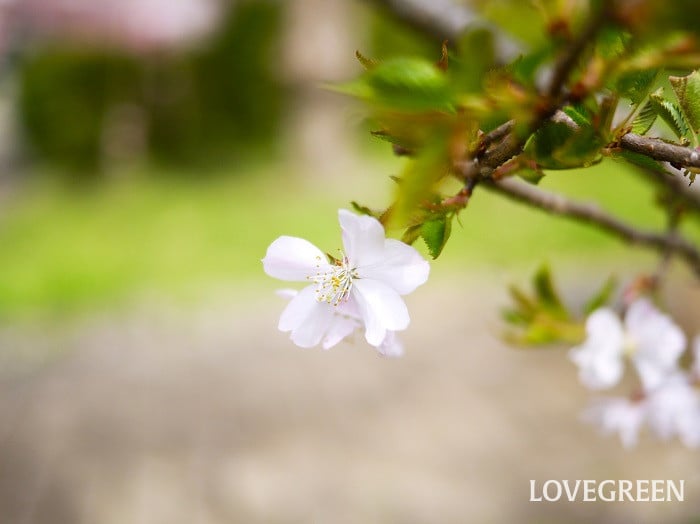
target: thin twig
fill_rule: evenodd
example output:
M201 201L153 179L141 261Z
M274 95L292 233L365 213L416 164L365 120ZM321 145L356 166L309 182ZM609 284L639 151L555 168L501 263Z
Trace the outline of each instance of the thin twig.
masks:
M506 34L498 27L480 18L470 9L463 5L456 4L451 0L371 0L376 4L380 5L389 13L406 24L416 29L437 42L447 41L456 42L462 33L469 29L487 29L494 37L495 50L499 60L505 63L517 57L522 51L522 45Z
M566 83L569 79L573 70L576 66L584 50L593 42L596 35L609 17L611 9L612 2L603 2L597 13L590 17L580 34L567 46L554 67L549 85L544 94L557 103L559 98ZM547 118L552 115L547 115Z
M488 180L482 182L482 186L495 191L509 198L556 215L562 216L593 225L625 241L651 248L663 253L667 251L679 255L688 265L700 278L700 253L693 244L681 236L674 234L661 234L638 229L609 214L592 204L583 203L570 200L563 196L546 192L535 187L512 179L498 181Z
M656 289L660 288L661 284L669 269L673 254L672 250L667 248L663 253L655 272L651 278L653 284ZM668 222L667 229L667 236L674 237L678 234L678 230L682 214L682 208L678 207L672 201L668 210L667 217Z

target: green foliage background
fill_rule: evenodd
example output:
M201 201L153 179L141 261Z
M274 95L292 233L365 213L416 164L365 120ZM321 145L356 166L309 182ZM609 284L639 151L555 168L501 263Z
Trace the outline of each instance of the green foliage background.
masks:
M395 185L388 177L405 171L407 161L393 157L388 144L363 132L373 127L348 120L348 129L359 128L362 163L348 183L339 173L310 174L274 154L280 147L280 127L294 103L294 94L279 76L280 31L284 20L284 2L250 0L242 2L208 47L163 59L140 59L114 51L49 46L32 53L20 69L20 114L34 160L21 185L4 199L0 221L0 321L35 316L64 318L73 314L128 305L149 296L192 301L220 292L242 298L270 292L278 285L265 277L259 262L271 240L283 234L305 237L328 251L341 246L335 212L355 200L377 209L387 205ZM477 188L476 196L452 225L452 236L433 272L433 278L446 278L458 271L510 271L517 266L535 267L544 260L604 265L634 266L641 256L600 232L524 208ZM663 229L664 217L651 206L656 196L625 165L608 160L591 169L559 172L543 179L540 185L583 200L592 199L639 225ZM147 158L133 166L104 166L100 135L106 115L115 104L134 104L148 116ZM440 55L434 44L390 19L368 10L365 14L370 29L368 39L356 45L370 57L415 56L434 63ZM532 47L542 46L543 57L548 52L543 35L544 23L533 4L501 1L483 3L483 12ZM456 79L467 93L477 91L489 70L492 42L483 32L473 32L460 43L468 52L456 69L463 75ZM690 237L699 238L697 220L683 225ZM503 115L495 112L492 123L501 123ZM80 183L64 184L66 177ZM415 244L427 254L421 240ZM85 184L87 178L100 183Z

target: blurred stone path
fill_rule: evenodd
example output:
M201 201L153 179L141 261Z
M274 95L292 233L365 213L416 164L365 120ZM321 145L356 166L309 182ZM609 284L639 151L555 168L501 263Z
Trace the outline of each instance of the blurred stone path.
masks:
M615 438L602 438L576 419L587 398L562 350L517 350L499 343L498 309L506 299L479 281L458 283L432 283L409 298L413 322L406 336L407 356L397 360L382 359L361 341L328 351L297 349L274 327L283 304L273 297L241 305L218 305L192 313L155 308L88 320L77 326L38 333L7 327L0 329L0 523L103 524L316 523L541 522L686 522L700 514L700 454L645 438L639 448L625 452ZM529 503L529 479L686 479L686 502L680 504L650 503ZM37 357L52 352L62 356L47 360ZM685 321L692 322L694 309L687 310Z

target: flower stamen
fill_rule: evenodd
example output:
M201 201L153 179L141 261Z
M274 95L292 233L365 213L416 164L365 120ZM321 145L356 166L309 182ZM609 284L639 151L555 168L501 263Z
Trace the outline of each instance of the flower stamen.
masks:
M315 275L308 277L309 280L317 284L316 292L316 300L319 302L325 302L337 307L340 303L348 300L353 283L353 279L358 278L356 270L350 268L348 259L341 250L341 257L338 259L333 259L333 265L326 271L320 271L320 260L317 266L318 270Z

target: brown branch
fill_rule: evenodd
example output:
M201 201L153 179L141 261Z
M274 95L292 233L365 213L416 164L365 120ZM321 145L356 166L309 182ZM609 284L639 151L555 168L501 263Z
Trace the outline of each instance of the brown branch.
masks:
M700 151L684 146L667 142L661 139L642 136L634 133L627 133L619 138L617 142L612 144L612 148L616 147L660 161L669 163L678 169L689 168L700 168ZM511 120L501 125L482 137L481 146L482 165L487 167L477 169L464 163L458 173L468 173L471 177L476 176L489 177L493 171L493 167L499 165L496 163L513 151L506 142L493 146L491 145L511 133L515 122ZM641 166L637 166L644 175L657 185L664 187L680 199L687 207L696 211L700 211L700 193L688 189L688 184L682 179L670 172L662 172ZM576 132L580 128L571 118L562 111L557 110L549 121L566 125Z
M546 192L535 187L512 179L498 181L482 181L482 186L495 191L511 199L537 208L552 214L562 216L579 221L590 224L625 241L654 249L662 253L670 252L678 255L685 261L698 277L700 277L700 253L693 244L676 234L661 234L637 229L591 204L576 202L559 195Z
M608 17L610 9L609 4L604 3L603 7L589 19L581 33L571 42L554 66L551 80L548 87L540 97L543 102L532 122L529 123L529 133L525 133L521 136L516 136L513 130L515 125L514 121L507 122L493 130L482 138L481 146L471 166L463 165L462 167L471 177L478 166L478 172L481 177L490 177L496 168L520 153L525 144L527 136L535 132L550 119L555 118L561 113L560 106L564 103L564 94L565 85L578 61L588 45L592 43L597 32L601 30ZM494 142L501 140L498 144L488 147Z
M687 147L666 142L660 139L646 137L633 133L628 133L619 138L618 142L621 147L632 152L638 153L656 160L669 162L675 166L690 167L700 168L700 152L694 149Z

